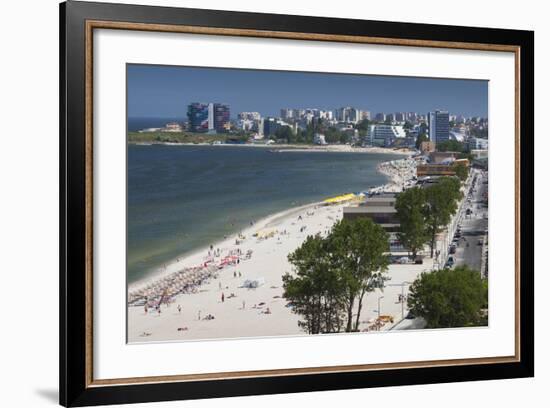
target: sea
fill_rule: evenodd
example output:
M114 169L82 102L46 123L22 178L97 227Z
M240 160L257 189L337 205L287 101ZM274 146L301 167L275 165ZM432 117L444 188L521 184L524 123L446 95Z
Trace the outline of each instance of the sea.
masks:
M344 193L364 191L370 187L387 183L387 178L375 169L379 163L400 158L396 155L340 152L277 152L268 148L234 146L130 145L128 149L127 199L127 279L129 284L151 275L160 267L178 257L207 246L244 229L254 222L275 213Z

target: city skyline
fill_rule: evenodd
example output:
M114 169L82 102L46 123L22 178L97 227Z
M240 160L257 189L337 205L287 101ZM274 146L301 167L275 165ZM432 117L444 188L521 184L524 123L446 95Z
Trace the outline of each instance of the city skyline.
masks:
M280 108L314 108L332 110L342 106L350 106L370 111L372 116L379 112L414 112L422 114L438 109L444 109L455 115L487 117L488 103L488 82L481 80L444 79L409 77L376 76L359 74L341 74L218 68L207 68L129 64L127 68L127 97L128 117L186 118L186 107L193 102L221 102L231 105L231 118L235 119L239 112L256 111L265 116L279 116Z

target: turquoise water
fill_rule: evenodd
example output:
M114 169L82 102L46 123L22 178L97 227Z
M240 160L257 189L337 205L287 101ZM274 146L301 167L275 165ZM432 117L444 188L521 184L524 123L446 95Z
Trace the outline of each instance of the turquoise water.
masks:
M375 171L378 163L399 158L390 154L340 153L326 152L272 152L268 149L242 146L200 146L128 145L127 277L129 283L135 282L165 263L183 254L206 246L248 226L251 222L288 208L318 201L342 193L363 191L372 186L386 183L386 177Z

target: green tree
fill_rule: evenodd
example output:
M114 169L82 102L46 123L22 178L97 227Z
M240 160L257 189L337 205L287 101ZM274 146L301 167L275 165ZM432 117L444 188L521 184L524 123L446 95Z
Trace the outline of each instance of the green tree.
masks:
M282 139L287 141L288 142L292 142L293 138L294 140L294 135L292 130L291 127L287 126L282 126L276 130L275 135L276 139Z
M461 181L465 181L467 179L469 174L469 170L467 165L462 163L455 163L453 166L456 175Z
M440 229L449 223L453 214L456 212L458 202L462 196L460 189L460 181L454 177L442 177L436 184L430 187L425 190L426 204L424 208L424 215L427 228L430 238L430 244L431 258L433 255L436 235Z
M444 152L464 152L465 150L465 144L460 142L456 140L447 140L445 141L437 142L436 147L437 151Z
M343 321L343 309L341 300L344 284L336 269L331 268L329 255L326 246L326 240L319 235L307 237L303 244L287 257L295 269L296 276L286 273L283 277L284 297L291 302L293 312L303 317L298 323L298 325L310 334L314 334L340 331Z
M378 287L383 287L388 264L389 238L384 229L367 218L359 218L355 220L342 220L335 224L327 239L327 247L331 259L330 263L333 268L340 273L344 283L343 301L345 305L347 319L345 331L349 332L358 330L364 295ZM357 312L354 324L353 320L353 312L357 302Z
M398 233L398 237L402 244L411 252L414 259L418 253L430 239L424 215L425 213L426 200L425 191L421 188L415 187L404 191L397 196L395 207L397 211L397 216L400 222L400 230Z
M407 301L410 311L416 316L422 317L426 320L428 328L440 328L463 327L485 325L487 321L485 311L488 299L487 282L481 278L480 272L463 266L452 269L445 269L422 273L411 286Z

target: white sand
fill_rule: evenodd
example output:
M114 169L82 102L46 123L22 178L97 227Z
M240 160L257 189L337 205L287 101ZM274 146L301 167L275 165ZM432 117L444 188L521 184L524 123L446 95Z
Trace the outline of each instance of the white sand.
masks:
M132 342L165 341L306 334L296 325L300 317L292 313L283 296L282 275L292 270L287 258L288 254L300 246L307 236L317 233L325 234L337 220L342 218L344 204L329 206L311 204L271 216L242 232L245 238L236 246L235 235L213 246L222 252L216 263L232 250L239 249L244 253L252 249L252 258L239 261L238 265L225 267L219 270L218 277L202 284L197 293L179 294L170 306L162 305L160 314L151 309L146 315L142 306L128 307L128 340ZM393 316L397 322L401 317L401 305L398 301L398 296L401 292L401 286L387 286L382 293L378 290L367 295L363 306L360 329L366 330L378 315L378 296L385 296L381 301L381 314ZM167 275L187 267L201 265L207 256L208 249L204 249L171 264L149 281L138 282L129 288L131 293L157 279L162 275ZM407 281L412 282L422 270L432 269L432 261L427 259L424 265L390 265L388 275L391 279L387 284L394 285ZM384 169L392 174L392 185L401 188L405 180L399 177L400 172L390 167ZM261 240L252 235L257 231L274 228L277 232L273 237ZM263 285L253 289L242 287L246 279L259 279L264 281ZM214 315L213 321L203 319L209 314ZM225 302L220 300L223 292ZM178 304L183 309L178 313ZM383 329L391 327L389 322ZM265 313L269 307L270 314Z

